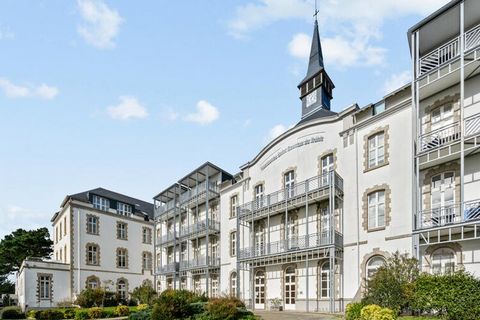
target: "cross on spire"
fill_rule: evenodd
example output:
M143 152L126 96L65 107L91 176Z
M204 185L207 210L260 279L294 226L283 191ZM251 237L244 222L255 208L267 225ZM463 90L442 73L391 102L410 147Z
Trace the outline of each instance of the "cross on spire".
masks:
M315 11L313 17L314 15L315 20L317 20L317 16L319 12L319 10L317 8L317 0L315 0Z

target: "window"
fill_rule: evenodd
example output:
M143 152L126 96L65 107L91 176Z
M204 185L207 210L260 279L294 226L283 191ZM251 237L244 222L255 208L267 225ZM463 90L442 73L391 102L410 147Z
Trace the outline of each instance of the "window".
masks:
M127 249L123 248L118 248L117 251L117 267L120 268L127 268Z
M237 276L236 272L232 272L230 276L230 296L234 297L237 296Z
M60 248L60 261L63 261L63 250L64 249Z
M202 294L201 285L201 283L200 276L195 276L193 279L193 286L194 292L198 294Z
M64 262L67 262L67 247L65 244L64 249Z
M236 216L237 208L238 197L237 195L230 197L230 217L232 218Z
M180 289L183 290L187 290L187 279L186 277L182 277L180 281Z
M232 257L236 256L236 232L231 232L230 235L230 254Z
M321 167L322 181L322 185L328 185L330 180L330 172L334 170L334 159L333 154L329 154L321 158Z
M263 207L263 205L264 189L263 184L258 184L260 185L255 186L254 193L255 191L255 196L256 208L258 209Z
M169 278L168 280L167 278L167 289L173 289L173 279Z
M265 225L263 220L255 224L254 232L255 250L255 255L257 256L265 254Z
M132 206L130 205L119 202L117 204L117 213L122 215L129 216L132 214Z
M320 286L319 290L320 294L320 298L326 299L325 298L330 298L330 263L327 261L322 264L321 265L319 278L320 276L319 282Z
M100 210L104 211L108 211L110 205L108 199L98 196L94 195L93 198L93 207Z
M100 264L99 257L100 248L99 247L97 244L87 244L87 264L90 265L98 265Z
M64 234L66 237L67 231L67 229L66 216L64 218Z
M127 238L127 224L123 222L117 222L117 239L126 240Z
M432 272L435 274L446 274L451 273L455 271L455 256L454 252L450 249L446 248L440 248L435 251L432 256Z
M91 234L95 234L98 235L99 233L99 219L97 216L91 215L87 215L87 233Z
M100 283L98 278L94 276L91 276L87 278L86 284L87 288L94 289L100 287Z
M366 270L367 280L369 280L372 278L379 268L385 264L385 259L381 256L375 256L371 258L370 258L367 263Z
M285 271L284 281L285 289L284 287L285 303L287 309L289 304L290 306L295 305L296 297L296 279L295 268L293 267L288 267Z
M385 104L384 102L380 102L373 106L373 115L376 115L385 111Z
M152 254L149 252L143 252L142 257L142 269L145 270L151 270L152 268Z
M284 181L286 196L286 198L289 198L294 197L295 193L294 185L295 183L295 174L293 170L291 170L284 174Z
M432 177L431 186L431 198L432 220L433 225L443 225L455 222L455 205L455 177L454 172L445 172L440 174L439 174Z
M42 300L47 300L52 299L52 276L50 275L39 275L38 278L39 294L39 298Z
M382 191L377 191L373 192L368 195L368 228L371 229L380 228L385 226L385 190L380 190Z
M255 277L255 282L254 286L255 294L255 305L260 305L260 307L263 307L265 303L265 275L264 271L260 271L262 270L256 272Z
M368 168L372 168L381 165L385 163L384 147L384 132L380 132L368 138Z
M218 297L219 289L219 281L218 276L214 275L212 275L211 278L211 294L214 298Z
M122 300L126 300L127 296L127 284L126 280L122 279L121 279L117 281L117 293Z
M444 105L437 108L431 111L431 131L436 130L453 123L453 109L451 104L447 104L449 105Z
M186 261L187 259L187 245L186 243L182 243L181 246L180 262L181 261Z
M59 234L59 238L61 241L62 237L62 228L63 230L62 226L62 222L60 220L59 227L59 232L60 230Z
M211 259L210 264L216 265L219 258L218 249L218 243L217 238L213 237L210 239L211 243Z
M142 233L142 242L146 244L151 244L152 238L152 230L150 228L144 227L143 226Z
M58 231L58 226L56 226L55 231L55 243L59 242L58 241L58 233L59 229Z

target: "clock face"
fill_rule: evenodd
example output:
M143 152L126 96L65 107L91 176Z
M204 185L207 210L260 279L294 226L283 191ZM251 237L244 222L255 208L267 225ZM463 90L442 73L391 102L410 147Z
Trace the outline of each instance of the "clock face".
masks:
M317 99L317 94L316 90L307 95L306 100L306 107L310 107L312 104L316 103Z

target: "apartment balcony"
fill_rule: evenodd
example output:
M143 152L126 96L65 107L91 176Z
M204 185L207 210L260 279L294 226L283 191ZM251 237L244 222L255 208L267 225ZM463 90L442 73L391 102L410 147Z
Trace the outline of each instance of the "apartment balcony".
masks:
M463 205L459 203L428 210L421 211L418 215L419 219L417 221L417 230L433 228L446 226L479 220L480 220L480 200L474 200L472 201L464 202Z
M336 196L343 195L343 180L335 171L331 171L322 175L315 176L302 182L296 184L291 188L285 188L264 196L257 200L245 203L239 207L239 212L238 217L241 219L259 219L264 217L269 214L275 214L299 207L304 206L307 202L312 203L327 199L331 196Z
M186 206L193 204L202 203L206 201L207 187L207 182L205 181L192 188L181 194L178 199L179 204ZM216 196L220 195L219 194L219 189L216 182L208 182L208 191Z
M422 169L458 158L460 156L461 148L461 135L462 137L460 122L456 122L451 124L421 135L418 140L418 153L420 169ZM480 145L480 114L476 114L469 117L464 120L464 148L465 152L477 152Z
M161 266L157 266L156 271L157 274L165 274L174 273L179 271L180 264L177 262L175 263L169 263L165 265Z
M185 260L180 262L180 269L181 271L188 270L200 269L215 268L219 268L220 266L220 258L215 258L203 256L202 256L189 260Z
M169 243L174 241L178 236L176 238L175 233L171 232L167 232L169 233L162 235L162 236L157 238L157 245L165 245Z
M220 232L220 222L218 221L209 219L208 224L208 229L207 226L207 220L205 219L200 221L199 221L189 226L182 226L180 229L180 237L201 236L205 234L206 234L207 230L216 233Z
M459 83L460 79L460 56L461 52L460 43L460 36L457 36L439 47L421 57L418 62L418 68L416 74L420 87L419 96L420 100ZM466 79L472 77L480 73L479 64L480 66L480 25L466 31L465 36L464 65Z
M333 238L331 232L325 232L323 233L314 233L309 235L290 237L290 238L254 246L239 249L238 259L245 262L255 260L261 258L275 257L276 259L280 258L284 255L298 254L300 258L304 252L320 248L332 247L343 248L343 236L340 232L335 232ZM296 259L296 261L301 261L301 259Z
M171 200L161 205L156 206L155 209L155 216L158 216L163 215L172 211L177 207L176 204L175 200Z

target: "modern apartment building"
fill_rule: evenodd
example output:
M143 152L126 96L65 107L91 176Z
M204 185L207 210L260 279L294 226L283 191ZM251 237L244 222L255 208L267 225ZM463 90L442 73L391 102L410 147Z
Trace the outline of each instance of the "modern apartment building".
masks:
M51 260L43 260L32 257L24 261L18 274L16 287L19 303L22 308L41 308L54 307L61 303L73 302L78 294L85 288L105 287L115 292L123 299L128 299L129 292L146 281L153 283L153 204L101 188L91 190L67 196L62 203L59 211L54 214L51 221L53 228L54 253Z

